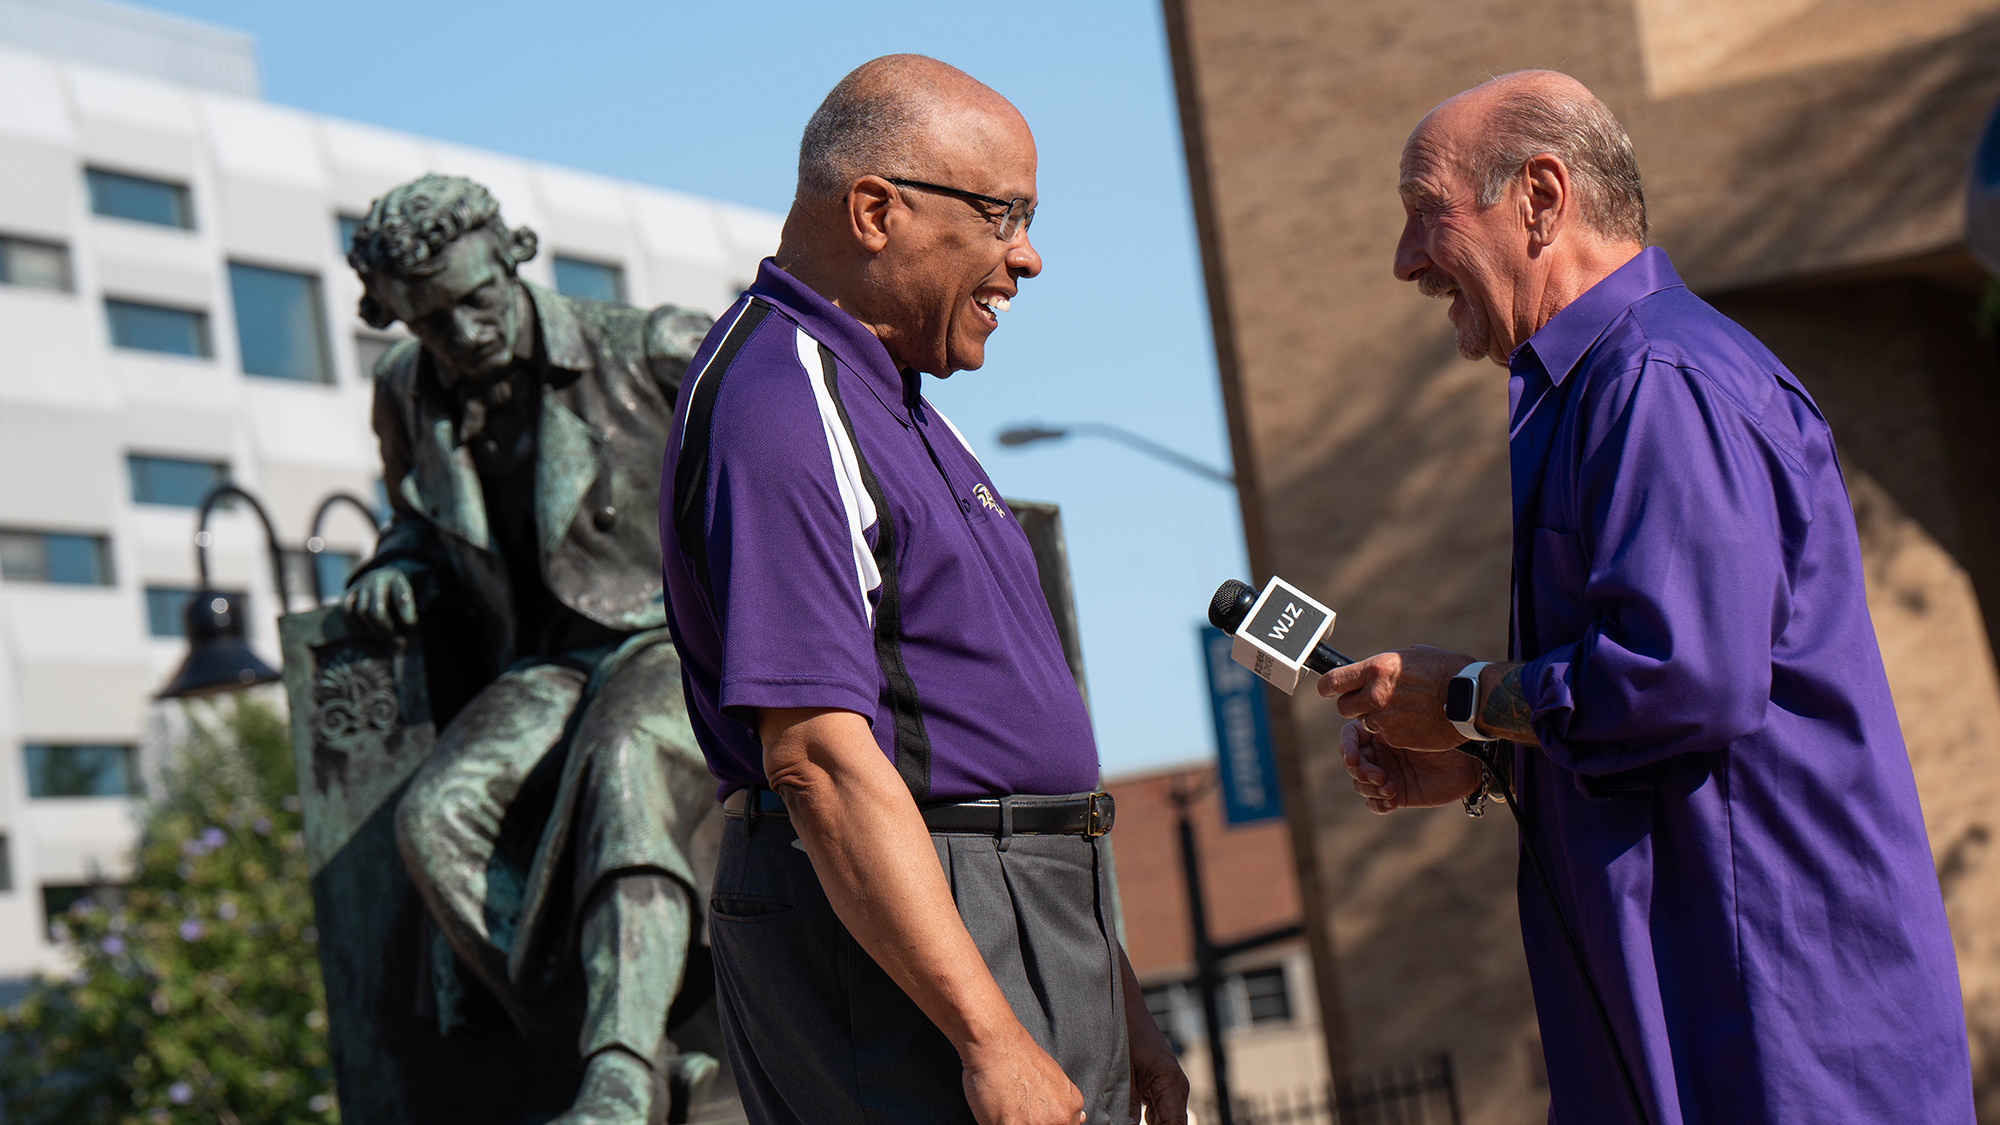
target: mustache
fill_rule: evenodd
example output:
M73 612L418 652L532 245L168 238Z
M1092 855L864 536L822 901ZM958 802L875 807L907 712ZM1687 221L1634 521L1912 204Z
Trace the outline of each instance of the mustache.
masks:
M1434 268L1424 272L1417 280L1420 292L1427 297L1436 298L1448 297L1459 290L1458 283Z

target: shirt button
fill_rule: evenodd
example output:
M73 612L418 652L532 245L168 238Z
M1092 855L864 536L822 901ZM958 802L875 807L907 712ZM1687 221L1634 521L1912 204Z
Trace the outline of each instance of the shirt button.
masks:
M971 510L971 501L961 498L958 503L962 513L968 514Z

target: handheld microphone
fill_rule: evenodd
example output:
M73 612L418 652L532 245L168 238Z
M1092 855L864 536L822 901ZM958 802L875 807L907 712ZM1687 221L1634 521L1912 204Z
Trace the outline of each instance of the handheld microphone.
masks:
M1286 693L1293 695L1305 670L1319 675L1353 661L1323 642L1334 626L1335 612L1274 575L1261 592L1234 578L1221 584L1211 600L1208 616L1212 625L1233 637L1231 658Z

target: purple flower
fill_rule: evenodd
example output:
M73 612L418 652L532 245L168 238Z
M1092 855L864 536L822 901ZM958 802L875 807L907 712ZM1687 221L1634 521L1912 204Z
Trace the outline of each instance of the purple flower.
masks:
M221 920L228 921L235 919L238 913L238 908L232 900L224 900L217 905L216 914Z
M187 918L177 930L182 940L192 942L201 938L204 931L201 923L193 918Z
M213 850L221 847L226 842L226 836L222 829L214 826L210 826L204 830L200 838L201 842L207 850Z
M191 1086L184 1082L176 1082L169 1087L168 1096L173 1103L179 1105L187 1104L191 1100L192 1094Z
M205 855L208 850L199 838L188 838L183 840L179 849L186 855L194 857Z
M100 943L100 947L103 953L109 956L116 957L121 956L125 951L126 945L122 938L114 935L105 937Z
M252 822L252 827L255 832L260 835L268 835L272 827L272 824L269 818L264 816L259 816Z

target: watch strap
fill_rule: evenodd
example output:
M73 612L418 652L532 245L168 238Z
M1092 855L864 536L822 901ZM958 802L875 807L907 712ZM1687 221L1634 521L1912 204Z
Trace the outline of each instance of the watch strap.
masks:
M1453 680L1469 680L1471 684L1471 712L1466 719L1462 721L1445 716L1463 738L1469 741L1482 741L1487 738L1477 730L1475 725L1479 709L1478 680L1481 673L1491 662L1478 661L1467 665L1454 675Z

